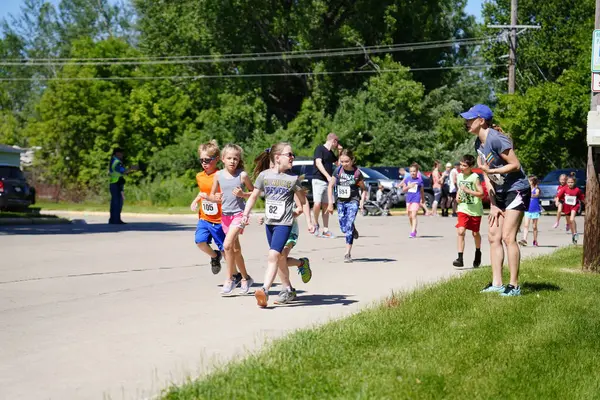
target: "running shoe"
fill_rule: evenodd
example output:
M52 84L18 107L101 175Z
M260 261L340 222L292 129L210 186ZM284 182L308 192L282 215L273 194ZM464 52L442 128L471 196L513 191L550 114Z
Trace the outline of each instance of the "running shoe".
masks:
M578 234L573 234L572 237L572 244L577 245L578 241Z
M335 235L330 231L325 231L327 232L323 232L319 237L324 238L335 238Z
M473 268L476 268L480 267L481 263L481 252L476 252L475 255L473 263Z
M242 274L238 272L239 273L234 274L233 276L233 280L235 284L234 288L235 287L238 287L240 284L242 280Z
M538 247L539 245L537 241L533 241L533 245L534 247Z
M415 232L411 232L409 235L409 238L416 238L416 230Z
M257 305L262 308L263 308L267 307L268 303L268 297L269 299L268 291L263 287L261 287L254 292L254 295L257 301Z
M310 267L310 262L308 258L301 258L299 259L302 263L302 265L298 267L298 274L300 274L302 279L303 283L307 283L311 280L312 276L312 271Z
M235 287L235 284L233 280L227 280L224 284L221 290L221 295L225 295L224 296L233 294L233 291Z
M288 303L292 301L297 297L296 290L293 288L290 289L285 289L279 293L278 298L275 302L277 304L284 304Z
M553 229L554 229L558 228L559 224L559 222L555 222L553 225Z
M569 224L566 224L565 227L565 231L568 232L569 232L570 229Z
M217 250L215 250L215 251L217 255L213 258L211 258L211 269L212 273L216 275L217 274L221 271L221 263L222 255L221 251Z
M502 296L520 296L521 294L520 286L516 286L516 287L510 284L508 284L505 289L502 293L499 294Z
M248 294L251 288L254 283L254 281L249 275L248 278L246 280L242 280L240 289L239 294L244 295Z
M352 263L353 261L350 254L346 254L344 257L344 263Z
M500 293L504 292L506 288L505 287L504 285L499 286L495 286L490 282L485 288L480 291L480 293Z
M353 239L355 240L359 238L359 233L355 227L353 225Z
M313 235L317 237L321 236L319 234L319 225L317 224L314 225L315 229L315 230L313 234Z
M524 239L522 239L518 241L518 244L524 247L526 247L528 245L526 240Z
M462 259L458 258L452 262L453 266L457 268L461 268L464 267L464 263Z

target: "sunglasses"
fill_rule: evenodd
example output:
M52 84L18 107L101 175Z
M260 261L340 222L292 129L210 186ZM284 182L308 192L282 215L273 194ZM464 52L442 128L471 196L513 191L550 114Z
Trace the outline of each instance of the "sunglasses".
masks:
M206 164L210 163L211 162L217 158L213 157L210 157L212 158L202 158L200 159L201 163Z
M293 152L288 152L290 153L280 153L280 155L286 156L290 158L294 158L295 156Z

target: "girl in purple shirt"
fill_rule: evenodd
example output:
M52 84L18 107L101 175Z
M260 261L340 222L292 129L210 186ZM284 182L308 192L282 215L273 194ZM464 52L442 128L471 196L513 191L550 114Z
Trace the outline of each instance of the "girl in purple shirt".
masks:
M407 211L411 230L409 237L414 239L417 235L417 227L418 223L417 219L417 215L421 205L422 199L424 199L424 194L423 181L422 177L419 173L419 166L417 163L413 163L410 167L410 175L404 179L401 185L402 190L405 194Z

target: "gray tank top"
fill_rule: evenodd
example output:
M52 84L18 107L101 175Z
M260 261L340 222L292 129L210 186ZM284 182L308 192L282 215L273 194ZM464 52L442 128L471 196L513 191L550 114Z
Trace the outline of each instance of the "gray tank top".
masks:
M245 207L245 199L238 197L233 194L233 191L236 187L245 188L241 180L241 170L236 171L235 176L231 179L225 177L222 170L217 173L218 182L222 193L222 215L234 215L244 211Z

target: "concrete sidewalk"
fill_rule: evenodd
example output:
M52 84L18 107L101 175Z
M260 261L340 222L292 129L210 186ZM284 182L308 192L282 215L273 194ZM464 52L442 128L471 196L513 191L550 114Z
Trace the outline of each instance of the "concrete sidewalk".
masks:
M218 294L225 275L212 276L207 258L193 244L195 220L187 216L152 218L138 217L126 226L104 225L104 217L89 215L86 224L23 227L0 227L0 371L0 398L17 399L141 399L152 397L170 383L197 376L222 363L260 348L265 342L299 328L309 327L356 312L391 294L395 290L409 290L462 273L452 269L451 262L456 256L454 218L420 217L419 238L409 240L407 217L358 217L357 226L361 234L353 252L354 264L343 264L344 238L320 239L302 231L298 246L293 255L310 257L314 275L310 284L303 285L293 269L292 277L299 294L298 301L289 305L258 309L253 296L222 297ZM249 271L258 282L262 282L267 252L264 228L251 224L241 240ZM523 256L542 255L571 242L564 229L551 230L552 218L541 218L540 242L544 247L523 249ZM472 263L473 244L468 238L465 263ZM483 258L489 261L488 246L484 237ZM272 288L271 305L280 287ZM332 219L333 232L338 232L336 219Z

